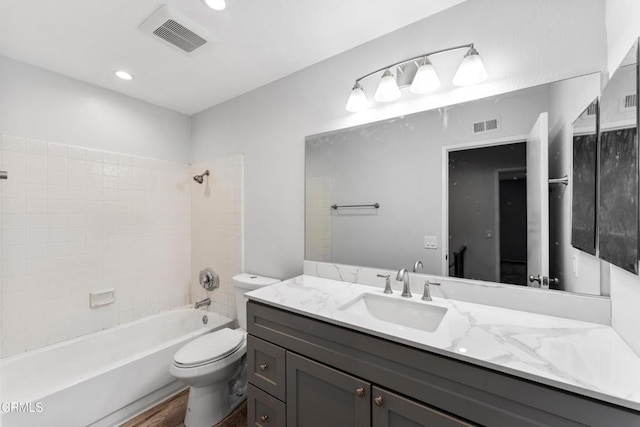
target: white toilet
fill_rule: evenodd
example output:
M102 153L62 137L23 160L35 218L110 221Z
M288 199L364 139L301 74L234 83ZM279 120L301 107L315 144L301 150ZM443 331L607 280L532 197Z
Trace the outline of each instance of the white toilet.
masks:
M235 409L246 397L246 298L244 294L260 287L275 283L280 280L249 274L240 274L233 277L236 308L238 317L239 329L225 328L205 335L195 339L184 346L175 354L173 362L170 367L170 372L174 377L187 383L190 387L187 412L185 419L185 427L211 427L220 421Z

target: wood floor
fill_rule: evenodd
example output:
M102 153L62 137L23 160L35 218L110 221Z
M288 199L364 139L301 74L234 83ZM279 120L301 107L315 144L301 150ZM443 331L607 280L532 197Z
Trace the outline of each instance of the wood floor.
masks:
M184 427L184 418L186 413L188 397L188 390L186 390L139 415L133 419L122 425L122 427ZM214 427L247 427L247 421L246 400L230 415Z

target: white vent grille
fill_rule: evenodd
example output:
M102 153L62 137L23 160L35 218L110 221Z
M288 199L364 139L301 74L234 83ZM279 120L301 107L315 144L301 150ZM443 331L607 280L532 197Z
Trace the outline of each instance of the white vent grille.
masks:
M498 131L500 130L500 120L497 118L488 120L474 123L473 126L473 133L477 134L478 133L482 133Z
M193 21L164 4L140 25L140 29L153 36L179 49L184 53L191 54L202 46L217 39Z
M175 21L171 19L169 19L152 33L186 52L190 53L207 42L206 40Z

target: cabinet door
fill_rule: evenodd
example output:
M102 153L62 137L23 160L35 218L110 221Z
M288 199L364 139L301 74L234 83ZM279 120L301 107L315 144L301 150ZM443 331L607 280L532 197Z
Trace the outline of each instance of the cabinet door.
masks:
M286 362L286 370L287 422L288 426L305 427L369 427L371 420L371 387L369 383L287 351Z
M446 414L424 405L390 392L384 390L377 387L372 387L372 398L374 403L372 411L373 427L455 427L472 426L474 425Z

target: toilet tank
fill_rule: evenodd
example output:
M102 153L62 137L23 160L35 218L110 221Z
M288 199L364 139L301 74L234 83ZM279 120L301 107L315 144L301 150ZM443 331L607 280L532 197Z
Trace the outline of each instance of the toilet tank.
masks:
M239 327L246 331L247 328L246 307L247 299L244 294L250 291L281 281L277 279L246 273L235 275L232 279L234 287L236 310L238 318Z

